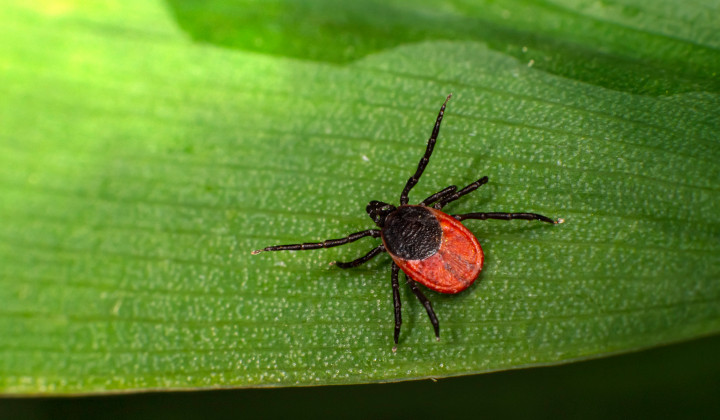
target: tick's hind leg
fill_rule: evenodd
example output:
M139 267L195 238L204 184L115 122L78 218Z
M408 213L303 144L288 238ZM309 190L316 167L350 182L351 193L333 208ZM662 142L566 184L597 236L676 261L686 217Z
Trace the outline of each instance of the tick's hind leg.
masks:
M379 254L385 251L384 245L380 245L372 250L362 257L352 261L348 262L339 262L330 263L336 265L340 268L350 268L358 266L365 263Z
M430 320L433 326L436 338L439 342L440 337L439 328L439 322L433 308L431 303L419 288L418 289L417 283L406 275L406 279L407 283L411 290L416 296L421 303L422 303L426 310Z
M392 266L391 280L393 296L394 316L395 323L394 332L394 342L395 344L392 350L395 352L397 348L402 321L401 310L401 303L399 291L399 282L398 277L399 267L393 261Z
M513 213L492 212L488 213L472 213L453 215L456 220L460 221L468 219L487 220L487 219L510 220L518 219L523 220L536 220L548 223L557 224L561 222L561 220L554 220L543 215L532 213Z
M326 240L322 242L271 246L261 249L252 251L251 254L255 255L261 252L270 251L302 250L307 250L333 247L343 245L357 240L367 236L380 237L381 231L378 229L371 229L365 231L357 232L343 238Z

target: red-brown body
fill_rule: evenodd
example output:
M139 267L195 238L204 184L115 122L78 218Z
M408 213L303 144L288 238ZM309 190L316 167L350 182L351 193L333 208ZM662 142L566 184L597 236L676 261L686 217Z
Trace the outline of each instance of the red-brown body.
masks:
M318 242L271 246L252 251L253 255L266 251L305 250L336 247L370 236L382 239L382 244L377 246L361 257L348 262L334 262L336 266L342 269L356 267L386 251L392 258L391 280L394 314L394 339L396 352L402 323L399 275L400 270L406 273L408 287L424 307L432 324L436 338L440 339L439 321L430 302L417 285L418 282L430 289L441 293L456 294L466 289L475 282L482 268L484 260L483 251L475 236L459 222L467 219L482 220L492 219L507 220L537 220L553 224L562 223L561 219L556 220L534 213L474 212L452 216L440 211L448 204L476 190L488 182L488 177L484 176L460 189L453 184L431 195L416 205L409 205L409 193L420 179L429 161L437 140L446 105L451 96L449 95L440 109L424 155L419 161L416 171L407 181L401 193L398 206L381 201L371 200L365 209L369 216L380 229L370 229L353 233L345 237Z
M396 265L412 279L435 291L448 294L458 293L468 288L477 278L482 268L484 260L483 250L474 235L455 218L439 210L427 207L437 219L442 229L442 237L440 247L434 255L421 260L408 260L389 253Z

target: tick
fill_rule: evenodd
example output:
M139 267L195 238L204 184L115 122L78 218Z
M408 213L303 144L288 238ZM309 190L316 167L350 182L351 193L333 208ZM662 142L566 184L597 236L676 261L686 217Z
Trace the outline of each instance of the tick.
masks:
M402 322L398 275L400 270L404 272L407 284L426 310L438 341L440 335L439 322L431 304L417 284L417 282L434 291L447 294L456 294L468 288L477 278L483 266L484 254L477 238L460 222L467 219L535 220L553 224L561 223L563 219L555 220L536 213L507 213L503 212L471 213L450 215L442 211L444 206L476 190L489 181L487 175L459 190L454 184L428 197L416 205L409 205L409 192L418 182L428 163L437 139L447 103L453 95L449 95L441 107L425 151L414 174L410 177L401 193L399 206L372 200L366 207L366 212L379 228L357 232L343 238L326 240L322 242L271 246L251 252L255 254L266 251L307 250L340 246L366 237L381 238L382 243L363 256L350 262L334 262L340 268L353 268L365 263L385 251L391 256L391 280L394 310L394 351L396 351Z

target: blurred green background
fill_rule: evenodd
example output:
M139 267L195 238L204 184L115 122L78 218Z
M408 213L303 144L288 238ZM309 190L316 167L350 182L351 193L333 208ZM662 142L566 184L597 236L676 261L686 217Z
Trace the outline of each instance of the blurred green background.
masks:
M720 413L720 372L720 336L635 353L554 367L537 368L445 379L434 382L428 380L405 383L327 387L209 391L185 393L156 393L94 397L44 399L0 399L0 418L36 420L58 418L160 419L207 418L301 418L340 417L351 419L380 418L436 418L440 417L483 418L530 418L545 419L568 418L598 419L617 418L714 418Z

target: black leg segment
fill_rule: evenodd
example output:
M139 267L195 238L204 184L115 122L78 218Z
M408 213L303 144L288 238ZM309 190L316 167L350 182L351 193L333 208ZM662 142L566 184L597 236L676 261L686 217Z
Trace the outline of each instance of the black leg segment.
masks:
M360 265L365 263L379 254L385 251L384 245L380 245L369 252L364 256L350 262L340 262L330 263L336 265L340 268L349 268L356 267Z
M397 347L399 339L400 330L402 322L401 309L401 303L399 291L399 283L398 276L399 268L393 261L392 266L391 280L393 296L394 314L395 323L394 332L394 341L395 345L393 348L393 352L397 351Z
M457 186L452 185L426 198L426 199L419 203L419 205L428 206L438 201L441 201L448 196L453 195L457 190Z
M418 287L416 282L410 278L406 276L407 283L411 290L422 304L425 308L429 317L431 323L432 323L437 340L439 341L440 337L439 326L439 322L430 302L427 298Z
M548 223L557 224L559 222L542 215L533 213L511 213L492 212L488 213L472 213L453 215L454 218L460 221L468 219L487 220L487 219L510 220L516 219L525 220L539 220Z
M452 95L451 93L446 99L440 110L433 130L431 136L428 141L427 147L424 155L419 162L418 167L414 175L409 178L400 196L400 204L404 205L408 204L408 196L410 191L417 183L428 163L438 136L446 105Z
M371 236L376 238L380 237L381 231L378 229L371 229L364 231L354 233L346 237L337 239L332 239L316 243L309 243L285 245L270 246L262 249L252 251L251 254L255 255L261 252L268 251L306 250L318 249L323 248L328 248L343 245L355 241L364 237Z
M481 186L488 182L488 178L489 177L485 176L470 184L454 194L444 197L436 203L433 207L437 209L441 209L447 204L458 199L463 196L472 192L476 190Z

